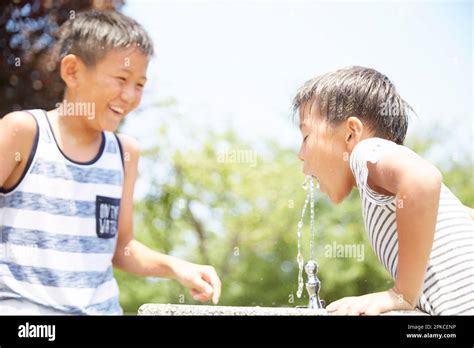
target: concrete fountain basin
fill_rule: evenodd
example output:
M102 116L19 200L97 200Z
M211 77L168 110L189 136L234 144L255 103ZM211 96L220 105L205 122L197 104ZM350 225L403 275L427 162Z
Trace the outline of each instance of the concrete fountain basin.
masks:
M224 306L195 305L175 304L153 304L143 304L138 310L138 316L323 316L328 315L326 309L316 309L284 307L260 307ZM428 315L419 311L394 311L382 314L384 315Z
M174 316L304 316L327 315L326 309L289 308L283 307L265 307L221 306L199 305L168 304L143 304L138 311L138 315L151 315Z

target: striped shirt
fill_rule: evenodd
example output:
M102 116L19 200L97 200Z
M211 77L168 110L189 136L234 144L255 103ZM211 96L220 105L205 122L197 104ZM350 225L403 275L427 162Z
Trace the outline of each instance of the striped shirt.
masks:
M33 313L39 307L61 314L123 314L118 299L119 290L113 274L112 261L116 246L118 226L118 216L124 176L120 142L113 132L102 132L102 142L98 155L89 162L77 162L67 157L58 146L46 113L42 110L30 110L37 124L36 137L23 176L13 188L0 190L0 315L2 311L2 299L5 304L15 301L25 308L31 308Z
M433 245L424 279L424 283L421 295L417 304L417 308L431 315L439 315L474 314L474 223L465 207L459 200L446 186L442 184ZM395 280L396 280L398 256L398 242L396 218L396 212L397 206L396 197L380 194L372 190L367 184L368 171L367 162L377 163L385 154L400 151L412 151L407 148L384 139L376 138L370 138L362 141L356 145L350 157L350 166L357 183L362 203L362 213L366 231L372 247L379 260Z

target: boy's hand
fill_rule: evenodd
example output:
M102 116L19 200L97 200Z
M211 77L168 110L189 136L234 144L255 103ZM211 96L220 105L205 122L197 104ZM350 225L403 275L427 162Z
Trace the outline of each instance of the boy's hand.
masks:
M328 313L332 315L375 315L394 310L414 310L413 306L403 299L403 296L398 294L392 289L388 290L356 297L346 297L336 301L327 306Z
M202 302L206 302L212 298L214 304L218 303L221 291L221 282L213 266L208 266L195 264L182 260L176 259L173 265L174 278L184 286L190 289L190 292L193 298Z

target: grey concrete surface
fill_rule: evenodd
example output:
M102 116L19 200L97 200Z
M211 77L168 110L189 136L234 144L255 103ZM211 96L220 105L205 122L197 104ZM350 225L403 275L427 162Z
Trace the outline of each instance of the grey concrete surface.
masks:
M245 307L223 306L196 305L174 304L143 304L138 311L138 315L143 316L216 316L322 316L327 315L326 309L321 309L311 310L306 308L276 307ZM382 314L384 315L427 315L418 311L395 311Z

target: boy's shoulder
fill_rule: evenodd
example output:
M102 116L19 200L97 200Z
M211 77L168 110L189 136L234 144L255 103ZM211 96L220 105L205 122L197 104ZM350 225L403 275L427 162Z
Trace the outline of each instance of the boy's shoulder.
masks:
M365 189L368 180L370 179L374 187L390 192L394 195L398 192L398 186L402 178L414 182L418 180L427 182L429 180L436 184L442 181L442 174L436 167L409 148L386 139L372 137L360 141L354 148L350 157L350 167L353 173L359 188Z
M24 110L18 111L11 112L7 114L0 119L0 122L2 122L2 128L6 128L13 129L16 133L21 132L22 135L26 135L30 134L34 136L36 129L36 120L32 114Z
M119 140L120 144L122 148L122 152L125 174L127 177L131 174L134 178L138 169L138 164L140 153L140 148L138 140L128 135L117 133L115 134Z
M20 153L26 158L33 144L37 131L37 124L36 120L32 114L26 111L15 111L5 115L5 116L0 119L0 141L4 141L10 147L17 148Z
M381 158L390 153L410 150L406 147L398 144L392 141L386 139L375 137L369 137L358 142L354 147L350 155L350 160L351 168L357 164L361 165L365 165L366 162L377 163Z
M18 172L17 167L22 172L27 165L32 151L34 147L35 138L39 133L35 119L33 115L25 111L16 111L8 114L0 119L0 157L1 161L0 170L0 186L14 187L12 183L16 183L18 178L15 173Z
M125 134L119 133L115 133L118 138L123 149L124 154L128 153L138 155L140 152L140 146L138 140L131 136Z

